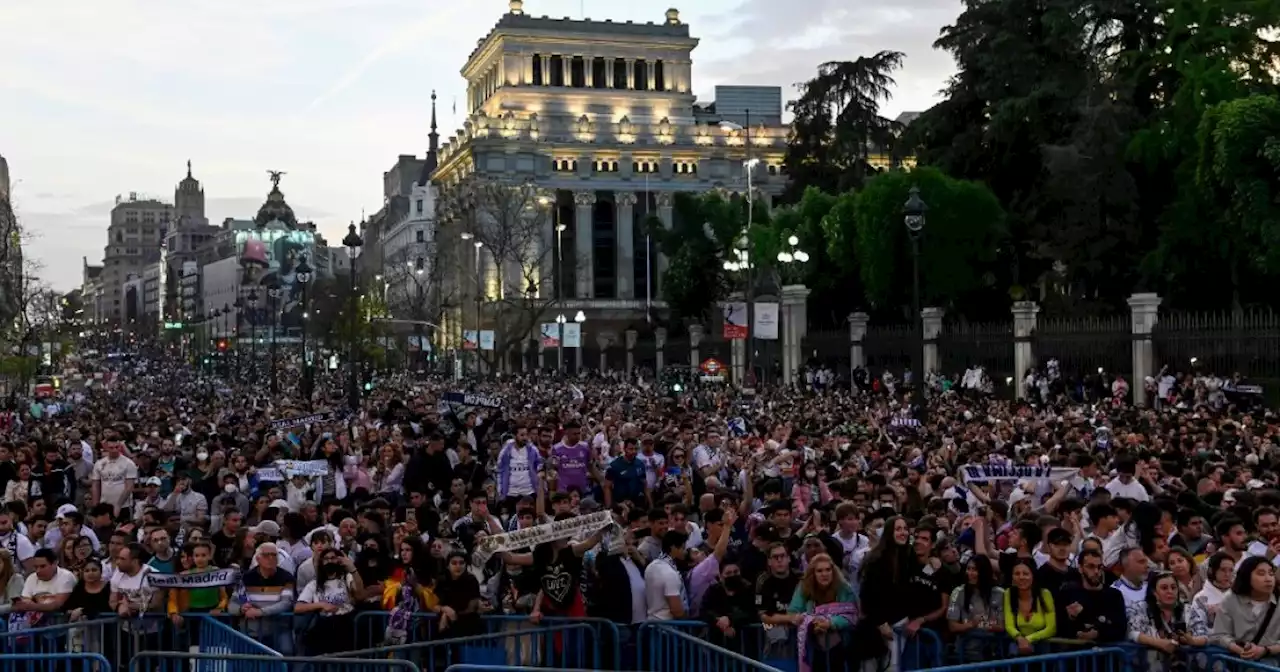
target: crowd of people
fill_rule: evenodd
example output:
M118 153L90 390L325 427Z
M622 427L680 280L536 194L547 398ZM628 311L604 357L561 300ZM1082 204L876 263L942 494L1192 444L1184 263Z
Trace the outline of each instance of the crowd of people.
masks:
M320 655L429 637L453 638L486 631L486 615L534 625L560 618L607 618L624 634L653 621L694 622L708 641L732 650L795 658L801 669L904 668L945 661L903 658L910 642L927 640L960 657L1027 655L1058 642L1129 643L1156 668L1174 667L1214 645L1246 660L1280 659L1275 570L1280 563L1280 420L1271 410L1240 408L1196 376L1176 377L1159 407L1138 408L1110 398L1089 401L1033 379L1033 402L1000 400L969 384L917 393L907 380L844 389L823 373L793 388L760 389L750 395L714 383L672 389L641 377L504 377L466 383L409 374L380 377L355 411L324 387L309 401L196 371L178 362L134 360L104 389L65 393L54 403L15 406L0 419L0 608L13 632L117 616L146 637L184 630L195 613L226 619L282 654ZM355 619L369 611L386 615L375 638L359 632ZM68 650L106 646L68 626Z

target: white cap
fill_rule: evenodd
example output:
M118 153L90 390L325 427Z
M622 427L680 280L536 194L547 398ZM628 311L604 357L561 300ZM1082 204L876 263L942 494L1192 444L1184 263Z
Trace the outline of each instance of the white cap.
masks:
M70 504L65 504L56 509L56 518L64 518L68 513L77 512L79 511L74 505Z

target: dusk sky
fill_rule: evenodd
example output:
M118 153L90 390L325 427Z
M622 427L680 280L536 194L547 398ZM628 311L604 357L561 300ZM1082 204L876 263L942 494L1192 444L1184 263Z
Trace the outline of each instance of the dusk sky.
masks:
M214 1L74 0L67 2L1 3L0 154L7 158L14 183L14 205L29 236L28 252L44 265L39 274L61 292L80 286L82 256L100 264L114 196L135 192L169 201L189 159L205 188L210 222L253 216L268 190L267 169L287 171L280 186L301 219L313 219L334 245L348 222L381 207L381 176L400 154L425 153L432 88L439 92L441 134L446 138L462 123L452 106L464 98L465 84L459 73L467 55L507 9L507 0L324 0ZM696 0L525 0L527 14L658 23L673 4L701 43L694 53L694 88L700 99L710 100L716 84L779 85L787 96L825 60L848 60L888 48L904 51L907 58L885 116L931 107L954 68L949 56L930 47L939 30L958 16L960 0Z

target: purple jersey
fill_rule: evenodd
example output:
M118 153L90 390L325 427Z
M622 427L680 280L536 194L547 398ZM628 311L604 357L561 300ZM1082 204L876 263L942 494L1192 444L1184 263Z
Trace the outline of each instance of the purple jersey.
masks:
M586 493L588 486L589 465L591 457L591 450L585 441L572 446L568 446L561 442L553 446L551 454L556 463L557 477L557 491L563 492L571 488L578 488L580 492Z

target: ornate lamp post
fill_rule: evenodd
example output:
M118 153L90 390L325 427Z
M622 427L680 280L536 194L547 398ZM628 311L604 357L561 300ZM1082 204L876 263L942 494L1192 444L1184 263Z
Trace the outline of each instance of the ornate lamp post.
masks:
M311 402L311 364L307 349L307 336L309 315L308 310L308 286L312 279L313 270L307 262L307 256L303 254L295 271L295 278L302 288L301 304L302 308L301 333L302 375L301 388L309 409Z
M351 341L349 345L348 363L349 367L348 394L348 403L352 411L358 410L360 403L360 398L358 386L357 355L357 331L359 327L358 302L357 298L358 282L356 265L359 252L364 242L356 230L355 223L351 222L342 243L347 248L350 264L350 290L351 298L350 303Z
M923 350L924 344L923 324L921 314L919 259L919 242L924 230L928 206L920 197L918 187L912 186L909 192L909 198L904 205L904 223L911 241L913 266L913 324L920 343L913 356L919 355L917 373L919 380L918 387L921 391L921 398L927 396L927 387L924 383L925 379Z
M256 289L250 289L247 297L247 301L250 309L247 321L249 325L251 342L251 355L249 369L251 380L256 373L257 355L257 347L256 310L259 300L259 296Z
M272 320L271 325L270 366L271 366L270 389L273 396L278 394L277 357L277 334L280 312L280 299L282 295L282 289L277 280L273 280L266 290L270 299Z
M243 298L238 297L233 304L235 311L235 338L233 342L235 350L235 373L238 380L242 377L241 365L241 340L242 324L244 309L246 304Z

